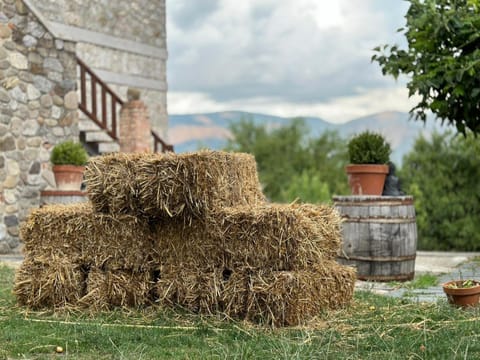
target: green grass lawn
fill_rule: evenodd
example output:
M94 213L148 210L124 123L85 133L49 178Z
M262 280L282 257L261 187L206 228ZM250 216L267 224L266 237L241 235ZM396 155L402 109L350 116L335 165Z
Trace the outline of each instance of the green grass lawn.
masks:
M480 358L480 325L479 310L463 310L452 308L444 301L434 304L412 303L405 299L395 299L372 294L368 292L357 292L352 306L345 310L324 314L307 326L300 328L283 328L275 329L263 328L246 323L229 320L222 321L219 317L202 317L183 312L154 309L139 311L122 310L94 315L74 311L50 312L36 312L17 307L12 293L13 270L0 266L0 359L226 359L471 359ZM56 346L61 346L64 351L60 354L55 353Z

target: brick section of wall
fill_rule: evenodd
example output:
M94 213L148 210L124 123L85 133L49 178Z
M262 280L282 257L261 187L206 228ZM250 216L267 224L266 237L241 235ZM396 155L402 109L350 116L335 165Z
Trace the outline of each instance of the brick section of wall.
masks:
M0 0L0 187L0 253L20 252L21 248L19 237L19 226L26 218L31 209L40 205L40 192L49 186L55 186L49 158L51 149L56 143L69 139L78 139L78 103L76 91L76 65L75 44L56 39L44 27L29 11L21 0Z
M151 128L148 114L148 110L145 104L140 100L131 100L123 105L120 115L120 138L119 142L120 146L120 151L125 152L148 152L152 151L152 143Z

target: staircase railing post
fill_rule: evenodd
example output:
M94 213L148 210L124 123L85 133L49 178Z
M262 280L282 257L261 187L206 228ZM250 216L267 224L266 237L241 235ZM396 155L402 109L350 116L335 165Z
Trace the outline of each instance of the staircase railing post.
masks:
M117 103L121 109L124 103L120 97L107 86L82 60L77 57L77 63L80 70L80 100L79 107L85 115L97 124L102 129L114 140L118 142L119 140L117 129L117 112L118 110ZM173 146L165 143L153 130L150 135L153 137L153 147L155 152L158 152L160 147L162 152L173 151ZM97 100L97 85L100 86L101 119L99 119ZM90 81L90 95L91 103L89 107L87 99L87 74ZM108 114L107 93L110 95L111 103L111 114Z

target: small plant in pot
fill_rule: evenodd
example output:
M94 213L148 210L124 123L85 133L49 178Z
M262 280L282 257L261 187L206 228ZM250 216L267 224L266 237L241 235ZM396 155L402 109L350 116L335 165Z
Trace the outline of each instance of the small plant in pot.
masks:
M58 190L67 191L80 191L83 179L83 173L85 169L85 165L88 160L88 154L81 144L69 140L55 145L51 153L50 160L53 166L52 168Z
M472 279L466 280L456 280L448 282L442 285L444 291L447 296L449 303L461 307L471 307L478 306L480 298L480 282Z
M352 137L348 144L348 152L350 164L346 166L346 170L351 191L353 195L381 195L389 168L387 164L390 158L391 150L390 144L386 140L383 135L374 132L364 131Z

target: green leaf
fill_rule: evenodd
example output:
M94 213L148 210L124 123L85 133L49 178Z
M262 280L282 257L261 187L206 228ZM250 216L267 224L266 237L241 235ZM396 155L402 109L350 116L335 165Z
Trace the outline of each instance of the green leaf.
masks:
M417 94L420 99L414 109L416 113L416 119L425 120L427 112L432 111L439 119L443 119L456 126L459 132L464 133L467 128L480 135L480 117L477 104L478 90L478 81L472 79L477 77L477 66L480 66L480 13L478 9L478 0L416 0L405 0L411 4L406 15L406 25L396 31L403 31L408 47L406 51L398 49L396 45L384 45L374 48L378 52L390 48L390 56L372 56L371 60L378 63L382 74L397 78L401 75L408 75L407 87L410 95ZM442 102L446 99L453 99L447 104Z

